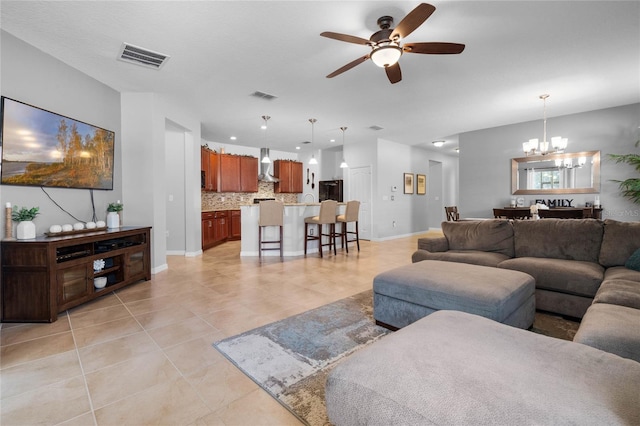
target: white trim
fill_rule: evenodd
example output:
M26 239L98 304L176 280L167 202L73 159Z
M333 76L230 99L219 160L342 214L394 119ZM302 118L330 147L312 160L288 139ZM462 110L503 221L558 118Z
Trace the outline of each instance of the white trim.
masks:
M152 274L156 274L163 271L168 269L168 264L165 263L165 264L152 268L151 272Z

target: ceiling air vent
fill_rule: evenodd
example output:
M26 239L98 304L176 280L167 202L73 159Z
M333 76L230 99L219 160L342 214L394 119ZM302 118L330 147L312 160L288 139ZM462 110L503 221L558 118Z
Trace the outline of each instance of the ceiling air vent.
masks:
M255 92L251 94L251 96L267 100L272 100L277 98L276 96L263 92L259 91L255 91Z
M154 69L160 69L170 57L167 55L156 52L143 48L126 43L123 43L121 49L118 59L128 62Z
M375 125L373 125L368 128L375 131L377 131L382 130L383 128L379 126Z

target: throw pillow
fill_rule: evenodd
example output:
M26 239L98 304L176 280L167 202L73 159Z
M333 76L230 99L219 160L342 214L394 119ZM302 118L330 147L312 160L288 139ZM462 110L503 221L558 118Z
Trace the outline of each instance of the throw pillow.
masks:
M633 270L640 271L640 248L633 253L625 263L625 267Z

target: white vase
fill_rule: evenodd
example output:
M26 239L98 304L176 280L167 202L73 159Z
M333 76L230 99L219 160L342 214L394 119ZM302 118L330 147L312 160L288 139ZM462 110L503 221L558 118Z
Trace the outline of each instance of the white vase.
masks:
M16 238L19 240L34 239L36 235L36 229L35 224L31 221L22 221L18 223L16 233Z
M120 227L119 216L117 212L108 212L107 217L107 227L110 228L118 228Z

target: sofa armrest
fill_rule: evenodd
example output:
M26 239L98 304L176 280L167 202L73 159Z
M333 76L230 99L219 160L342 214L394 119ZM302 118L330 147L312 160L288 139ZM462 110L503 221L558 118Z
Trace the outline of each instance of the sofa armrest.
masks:
M430 258L429 254L431 253L425 250L419 249L413 253L412 256L412 263L416 263L421 261L430 259Z
M422 238L418 239L418 250L424 250L432 252L445 252L449 250L449 246L448 241L445 237L432 237L430 238Z

